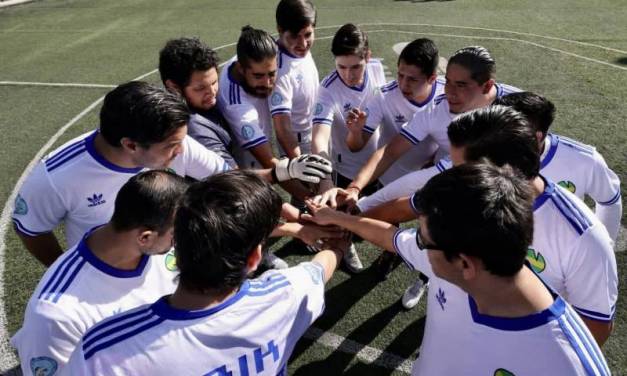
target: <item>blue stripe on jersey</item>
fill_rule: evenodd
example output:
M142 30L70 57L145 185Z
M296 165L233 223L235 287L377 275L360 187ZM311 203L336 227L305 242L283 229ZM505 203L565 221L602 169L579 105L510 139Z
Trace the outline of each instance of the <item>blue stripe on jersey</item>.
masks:
M615 306L611 308L611 312L609 315L607 314L597 312L573 306L573 309L582 316L584 316L593 320L598 321L605 322L609 322L613 320L613 318L615 311Z
M591 336L586 328L582 328L581 323L572 310L567 309L559 321L563 331L567 337L571 345L577 354L588 374L593 375L609 375L610 373L606 363L595 341Z
M77 252L70 257L70 260L63 268L50 288L40 293L40 297L44 300L49 300L52 296L53 302L57 303L60 294L65 291L83 265L84 265L85 261L78 252ZM59 287L64 280L67 282L60 288Z
M314 118L312 121L313 124L323 124L332 125L332 120L324 118Z
M87 351L85 351L85 347L83 347L84 351L84 357L86 361L91 357L97 352L112 346L129 338L149 329L165 321L165 318L161 318L155 315L156 319L152 321L148 321L146 324L142 325L131 331L127 332L122 335L115 337L108 341L102 343L93 347Z
M545 157L541 162L540 170L546 167L551 161L555 155L557 150L558 143L559 139L554 135L550 134L549 135L550 140L549 149ZM546 144L545 147L547 146Z
M66 156L63 158L55 162L51 163L50 164L47 160L46 163L46 168L48 172L52 172L52 171L86 151L86 148L83 142L83 145Z
M42 289L38 297L40 300L43 295L50 287L61 273L61 278L67 272L66 265L72 260L79 256L77 249L73 250L58 266L54 272L51 277L46 283Z
M59 160L70 153L83 145L85 141L84 137L83 139L80 140L68 146L61 150L53 156L50 157L46 159L46 163L53 163Z
M12 218L12 220L17 231L27 236L35 236L46 233L49 231L40 232L36 232L29 230L16 218Z
M291 284L288 280L275 284L268 288L264 289L253 289L252 286L246 294L247 296L251 296L255 297L260 296L264 296L277 290L285 287L291 285Z
M337 79L339 75L336 70L333 73L324 80L323 79L322 85L323 87L328 88L331 84L331 83Z
M501 97L510 94L515 93L520 91L521 90L517 88L509 85L497 83L495 85L497 89L496 97Z
M289 113L292 111L288 108L284 107L279 107L281 108L276 108L271 111L271 115L274 115L284 113Z
M442 101L446 99L446 94L441 94L435 98L434 101L434 102L436 105L441 103Z
M400 134L404 136L408 141L414 145L416 145L421 141L409 133L404 129L401 129L401 130Z
M236 104L235 89L235 84L231 82L230 81L229 88L229 104L231 105Z
M376 130L372 128L367 126L363 126L365 127L361 130L369 134L373 134L375 131Z
M148 320L153 317L158 317L149 306L147 309L140 311L136 311L129 315L122 314L120 317L128 318L132 316L135 318L131 321L126 321L117 326L110 327L99 329L97 334L95 334L88 339L86 335L83 339L83 349L85 353L89 352L101 340L109 336L114 336L111 338L115 338L114 334L119 333L146 322ZM143 315L138 315L141 311ZM95 331L90 331L90 333L95 333Z
M618 190L614 197L607 201L603 202L597 202L597 204L603 205L605 206L612 205L619 201L621 197L621 192L622 191Z
M241 104L240 90L240 86L238 85L236 85L235 88L236 100L238 104Z
M586 340L587 347L591 350L591 352L594 356L595 363L601 371L607 374L611 373L600 348L594 338L578 315L572 310L568 310L566 313L566 316L569 321L575 328L582 338Z
M265 135L258 138L244 144L242 146L243 149L248 149L262 144L268 142L268 140Z
M89 345L95 341L99 338L101 338L100 334L103 334L103 331L108 329L114 325L121 322L125 320L132 319L138 316L142 316L142 321L144 316L148 313L152 314L151 307L142 306L144 307L138 307L130 311L126 312L105 320L95 325L87 331L83 337L83 349L87 345ZM122 329L128 326L123 323L114 329L114 333L118 328Z
M278 67L279 69L282 68L283 62L283 53L281 51L279 52Z
M563 215L577 232L581 236L592 224L592 223L585 213L580 210L561 190L554 186L554 191L551 197L552 201Z
M406 231L403 229L398 229L395 233L393 239L393 243L394 249L397 255L401 256L400 257L408 267L411 270L415 270L415 269L411 263L407 261L400 251L399 252L398 242L398 238L401 232Z
M567 137L554 135L554 137L558 138L558 141L562 144L589 155L593 155L595 150L592 146L586 145L582 143Z
M438 171L442 172L448 169L449 167L445 165L442 161L441 159L436 165L436 167L438 170Z
M381 92L383 93L391 91L398 87L398 84L396 80L393 81L381 87Z
M76 276L81 269L85 264L86 260L81 258L81 260L75 268L74 270L60 290L56 292L53 299L53 303L57 303L59 299L63 294L69 287L74 280Z

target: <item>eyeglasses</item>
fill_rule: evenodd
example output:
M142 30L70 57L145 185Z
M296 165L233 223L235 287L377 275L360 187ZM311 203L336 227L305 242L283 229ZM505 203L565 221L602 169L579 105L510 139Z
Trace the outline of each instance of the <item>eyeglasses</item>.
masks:
M420 250L432 250L443 251L445 250L441 247L435 244L425 244L422 239L421 232L421 228L419 224L416 229L416 243Z

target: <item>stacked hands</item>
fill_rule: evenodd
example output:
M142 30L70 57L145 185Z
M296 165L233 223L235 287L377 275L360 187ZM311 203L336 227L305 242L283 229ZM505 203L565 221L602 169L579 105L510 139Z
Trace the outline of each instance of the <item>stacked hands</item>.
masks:
M309 239L311 243L301 237L308 245L312 245L317 249L331 249L339 251L343 253L347 251L351 243L351 233L335 225L334 218L342 214L324 203L317 203L312 199L307 199L306 203L309 213L303 213L299 216L300 222L305 224L303 228L313 236Z
M332 173L332 167L331 162L324 158L313 154L303 154L298 157L291 159L284 158L278 161L275 167L276 181L281 182L293 179L297 179L304 182L317 184L322 180L328 177L328 175Z

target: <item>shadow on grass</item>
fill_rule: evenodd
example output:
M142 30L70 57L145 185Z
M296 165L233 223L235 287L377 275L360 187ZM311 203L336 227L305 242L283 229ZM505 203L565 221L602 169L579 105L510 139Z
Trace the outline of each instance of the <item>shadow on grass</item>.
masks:
M627 65L627 56L623 57L621 57L615 60L615 63L622 65Z

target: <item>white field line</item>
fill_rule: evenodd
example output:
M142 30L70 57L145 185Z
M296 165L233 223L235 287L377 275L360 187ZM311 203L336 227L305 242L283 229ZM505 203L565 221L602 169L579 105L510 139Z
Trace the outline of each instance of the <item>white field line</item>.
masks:
M410 374L413 362L392 353L385 352L375 348L361 344L357 342L335 334L330 332L326 332L318 328L312 327L305 333L304 337L330 348L335 349L348 354L354 355L361 360L367 363Z
M0 81L0 85L5 86L33 86L56 87L60 87L83 88L115 88L117 85L94 84L76 83L61 83L39 82L29 82L7 81Z

